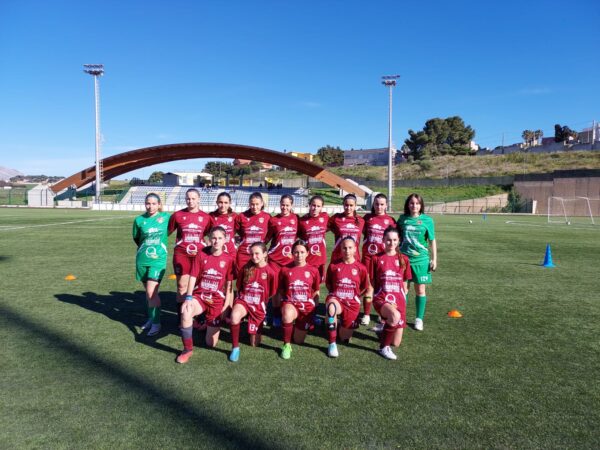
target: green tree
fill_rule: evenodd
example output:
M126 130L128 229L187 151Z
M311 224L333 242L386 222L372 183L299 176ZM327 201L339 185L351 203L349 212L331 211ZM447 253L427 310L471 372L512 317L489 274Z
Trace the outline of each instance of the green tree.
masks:
M216 161L210 161L205 164L203 171L217 177L232 173L233 167L232 163Z
M463 119L458 116L454 116L444 119L438 118L434 118L427 121L422 131L416 132L412 130L408 131L410 137L405 140L405 144L408 148L415 159L425 159L437 156L446 155L464 155L473 153L470 147L470 141L475 137L475 132L471 126L465 125Z
M576 140L578 136L578 133L571 129L567 126L562 126L559 124L555 124L554 128L555 132L554 137L555 142L563 142L572 140Z
M162 171L155 171L149 176L148 181L148 183L162 183L164 174Z
M344 155L343 150L339 147L334 147L327 145L318 149L317 154L323 166L330 167L334 167L343 166L344 162Z

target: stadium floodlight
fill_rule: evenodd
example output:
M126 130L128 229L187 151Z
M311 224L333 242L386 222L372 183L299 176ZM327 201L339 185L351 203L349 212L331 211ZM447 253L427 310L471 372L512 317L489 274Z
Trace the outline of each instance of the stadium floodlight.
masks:
M103 64L83 64L84 72L93 76L94 80L95 106L95 165L96 171L95 194L95 203L99 204L101 200L102 169L101 164L100 139L100 117L99 94L99 83L98 78L104 74L104 68Z
M388 211L392 211L393 185L393 175L394 157L392 149L392 90L396 85L396 80L400 78L400 75L387 75L382 77L382 84L389 88L389 121L388 128L389 132L388 139Z

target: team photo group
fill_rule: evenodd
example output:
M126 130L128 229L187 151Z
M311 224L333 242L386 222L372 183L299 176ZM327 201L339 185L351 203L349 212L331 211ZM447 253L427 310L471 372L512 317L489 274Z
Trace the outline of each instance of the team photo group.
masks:
M357 199L352 193L343 197L343 211L330 216L323 211L324 199L317 194L310 199L308 213L300 217L293 212L293 196L283 194L280 199L280 213L273 216L264 211L263 196L257 192L250 195L247 211L237 214L232 211L230 194L222 191L217 197L215 210L208 214L200 210L200 190L187 189L185 199L187 207L172 214L162 211L161 198L152 192L145 197L145 213L136 218L133 225L133 238L137 246L136 261L136 278L143 283L147 302L148 319L142 328L151 337L161 332L161 305L159 287L168 263L168 235L177 233L172 262L177 281L177 308L183 349L175 361L184 364L193 356L193 330L206 330L206 345L213 348L218 344L221 327L229 327L232 346L229 361L236 362L240 357L240 327L245 318L251 346L260 345L263 326L270 320L272 328L281 328L283 341L280 356L285 360L291 358L292 342L302 344L308 332L320 326L326 327L328 340L327 355L333 358L339 357L337 341L348 342L356 328L370 325L372 307L379 317L373 329L379 336L381 357L392 360L398 359L393 349L400 345L405 326L409 283L414 285L415 301L414 330L423 331L426 301L426 286L432 282L431 273L437 268L437 250L433 219L424 213L425 205L421 195L411 194L406 199L403 212L397 220L387 214L388 202L384 194L376 194L370 213L363 216L357 214ZM327 295L324 301L325 314L323 320L316 315L322 282L326 285ZM334 236L334 245L328 260L326 235L330 231Z

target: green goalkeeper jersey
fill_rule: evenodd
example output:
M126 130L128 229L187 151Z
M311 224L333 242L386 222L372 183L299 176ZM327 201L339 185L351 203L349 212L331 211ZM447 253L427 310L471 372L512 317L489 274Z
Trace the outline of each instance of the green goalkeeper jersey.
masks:
M166 266L167 260L168 225L170 214L165 212L157 212L154 216L150 217L145 214L139 216L134 220L132 233L134 241L138 246L138 250L136 256L136 265L147 266L153 265L161 266Z
M402 241L400 249L402 253L408 256L411 263L422 263L429 262L430 257L428 241L433 241L435 237L434 223L432 218L424 213L416 217L401 215L397 223L398 227L401 231L402 235Z

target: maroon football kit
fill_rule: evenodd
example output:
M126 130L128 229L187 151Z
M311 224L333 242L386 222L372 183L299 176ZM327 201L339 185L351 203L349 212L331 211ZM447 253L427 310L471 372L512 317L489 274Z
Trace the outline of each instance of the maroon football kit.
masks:
M370 273L371 269L371 259L376 255L384 251L384 244L383 239L385 230L390 226L395 226L396 224L394 219L386 214L380 215L370 213L364 216L365 223L363 231L364 237L362 252L362 262Z
M206 313L206 321L209 326L216 327L220 326L221 313L223 308L226 297L225 290L226 282L234 280L234 260L232 256L224 253L218 256L208 253L208 248L202 251L194 263L192 274L196 274L197 279L193 294L194 300L198 301L202 308Z
M266 315L266 305L270 298L276 293L277 289L278 281L274 271L268 264L261 268L256 266L252 268L246 269L252 272L248 280L244 281L245 276L244 270L240 271L238 275L237 287L238 293L234 305L241 304L246 310L248 314L248 334L258 334Z
M328 228L329 217L327 213L321 212L318 216L314 217L307 214L300 219L298 231L298 236L307 243L309 252L307 259L307 264L317 268L323 281L325 277L325 267L327 260L326 233Z
M320 288L320 276L317 268L307 264L304 267L298 266L285 267L281 268L279 279L279 289L282 294L282 300L284 304L291 304L297 310L298 316L295 322L296 328L300 330L307 330L312 323L312 319L315 303L313 298L315 294Z
M359 216L346 216L342 213L336 213L329 219L328 228L334 235L335 242L331 257L331 262L337 262L342 260L341 243L342 239L346 237L350 237L354 239L356 243L356 252L355 259L360 260L359 246L364 226L364 219Z
M211 229L217 226L224 228L226 232L226 243L224 251L229 254L233 256L235 261L236 254L235 237L235 221L237 214L232 212L230 213L222 214L217 211L214 211L209 214L211 220L210 225Z
M248 210L236 216L235 223L235 229L241 240L237 250L236 261L236 268L241 272L245 264L251 259L250 250L251 243L260 242L264 242L268 231L268 226L271 216L267 213L262 211L257 214L253 214Z
M268 228L267 241L271 241L271 246L268 253L268 258L270 263L274 263L280 267L285 266L293 262L292 251L292 247L297 238L298 226L299 217L295 214L290 214L286 216L279 214L270 218Z
M326 281L326 285L329 291L328 299L333 297L342 305L343 309L341 316L342 323L342 327L352 329L358 326L357 318L359 314L361 303L360 294L369 287L369 279L367 271L363 264L356 260L352 263L346 263L342 261L330 264L327 271Z
M168 226L168 232L170 235L173 231L177 231L173 260L174 271L177 276L189 275L191 272L193 261L206 245L204 238L210 230L210 217L205 212L201 211L193 213L186 208L178 211L171 215Z
M405 255L399 254L405 264L403 269L400 264L399 255L388 256L384 253L380 253L372 258L371 278L374 289L374 293L373 304L378 314L381 314L381 309L386 303L392 305L400 312L401 318L395 327L404 328L406 325L406 294L404 291L403 282L411 279L412 275L408 258Z

